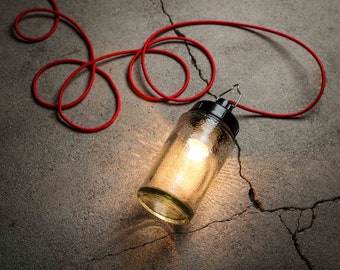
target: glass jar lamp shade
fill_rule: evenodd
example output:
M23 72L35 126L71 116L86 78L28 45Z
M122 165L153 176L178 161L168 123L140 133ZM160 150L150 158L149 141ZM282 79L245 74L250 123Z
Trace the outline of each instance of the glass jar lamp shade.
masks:
M201 200L233 149L235 144L235 136L237 135L239 128L238 122L231 112L232 106L229 102L223 99L219 99L215 102L211 101L201 101L195 104L192 109L181 115L176 126L166 141L161 151L148 176L138 191L137 195L139 201L144 208L157 217L167 222L179 225L187 223L191 220Z

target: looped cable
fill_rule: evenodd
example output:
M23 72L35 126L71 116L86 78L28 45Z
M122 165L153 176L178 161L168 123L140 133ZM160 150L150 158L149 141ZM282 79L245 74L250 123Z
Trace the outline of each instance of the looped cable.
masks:
M120 56L133 56L128 68L128 79L131 87L138 96L148 101L157 102L169 102L186 103L191 102L200 98L209 91L216 77L216 66L213 57L206 47L194 40L183 36L174 36L158 37L172 30L177 31L178 28L196 25L217 25L232 26L242 28L249 28L271 33L288 39L298 44L311 54L317 62L321 72L321 84L319 92L315 99L304 109L291 113L282 114L262 111L240 104L239 102L241 94L236 86L239 96L237 101L230 100L231 104L247 111L269 117L282 118L292 118L304 114L317 104L321 97L324 91L326 83L326 76L324 67L320 59L315 52L302 42L284 33L259 26L236 22L212 20L201 20L182 22L167 26L158 30L147 39L143 47L139 49L121 51L115 52L102 56L96 58L92 44L90 40L82 28L71 18L60 12L55 0L49 0L53 9L43 8L32 8L21 12L16 18L14 24L14 28L18 36L23 40L29 42L38 42L46 39L52 35L56 30L61 19L69 22L83 39L89 52L89 61L85 61L73 59L63 59L54 61L42 67L36 74L33 80L32 87L32 92L36 102L45 107L56 110L62 119L71 127L79 131L86 132L94 132L102 130L111 125L117 118L119 114L121 105L119 92L110 76L96 65L98 62ZM110 86L116 99L116 107L114 112L112 118L102 125L95 127L84 127L76 124L66 117L64 110L75 106L85 99L92 87L96 74L98 74L106 80ZM190 79L190 71L186 62L176 54L166 50L153 48L165 42L175 42L181 41L187 45L193 46L200 50L208 60L211 68L211 72L210 79L204 89L190 97L182 98L180 97L188 87ZM145 61L145 57L147 53L164 55L173 59L180 64L184 71L185 75L185 81L183 85L175 94L167 95L153 84L148 74ZM37 83L41 75L48 69L54 66L63 64L75 64L79 66L65 81L58 93L58 98L56 104L49 103L40 98L37 88ZM31 37L23 34L19 28L19 22L27 15L36 12L41 12L53 14L55 19L53 26L47 33L39 37ZM62 103L64 93L67 87L76 75L85 68L90 70L91 74L89 82L85 90L78 98L67 104ZM141 58L141 65L144 76L148 84L157 96L148 95L138 88L133 78L133 67L139 57Z
M25 41L30 42L39 42L44 40L48 38L54 33L58 26L60 18L59 17L58 12L59 14L59 9L57 5L54 0L50 1L53 8L53 10L45 8L33 8L22 11L16 18L14 22L14 25L15 31L20 38ZM24 34L23 34L19 28L19 23L22 18L30 13L41 12L50 12L52 11L55 15L55 21L51 29L46 34L39 37L31 37Z

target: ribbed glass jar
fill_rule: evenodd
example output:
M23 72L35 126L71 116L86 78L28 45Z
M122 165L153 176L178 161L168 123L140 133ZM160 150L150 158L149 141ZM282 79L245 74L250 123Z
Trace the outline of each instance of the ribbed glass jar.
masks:
M192 218L201 200L228 157L234 147L234 134L227 124L217 117L205 111L193 109L183 114L180 118L176 126L168 138L147 178L138 191L138 199L142 206L154 215L163 220L175 224L184 224L189 222Z

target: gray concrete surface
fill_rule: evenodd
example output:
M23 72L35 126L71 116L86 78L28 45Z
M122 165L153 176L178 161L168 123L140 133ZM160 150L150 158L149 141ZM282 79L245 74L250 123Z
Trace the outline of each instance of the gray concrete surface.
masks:
M79 22L93 42L97 56L114 51L140 47L150 34L168 23L194 19L219 19L246 22L273 28L290 34L302 40L316 51L324 62L328 77L326 92L318 106L302 118L288 121L254 117L240 110L235 110L241 127L236 148L189 225L177 227L162 223L150 215L137 203L136 192L150 168L152 162L178 117L193 105L176 106L145 102L132 93L126 80L126 71L130 57L107 62L100 66L112 75L122 95L122 110L117 122L104 131L93 134L81 134L70 129L58 121L55 113L37 105L31 97L31 79L41 66L55 59L70 58L87 59L87 51L81 39L69 25L62 23L56 33L48 40L35 44L22 43L12 36L12 21L21 10L32 7L48 7L48 1L18 0L0 2L0 54L1 58L0 87L1 136L0 151L0 269L340 269L340 210L339 88L340 7L337 0L265 1L252 0L170 1L166 0L134 1L58 1L61 11ZM317 65L307 53L295 45L280 38L227 27L198 26L179 30L184 34L205 44L213 54L217 64L218 74L211 92L217 94L238 82L244 95L242 102L258 108L280 112L289 112L308 104L317 93L320 77ZM92 126L103 122L111 115L115 103L105 81L98 77L90 97L80 106L67 112L77 123ZM162 56L148 56L149 69L154 82L163 89L176 90L183 82L183 75L174 62ZM40 94L48 100L55 101L56 92L74 66L60 66L47 72L39 83ZM203 87L209 74L208 64L199 52L192 49L198 67L191 65L192 75L189 93ZM37 35L45 32L53 21L43 16L26 19L20 26L26 33ZM66 101L78 96L88 79L85 73L72 84L65 97ZM191 62L185 45L167 45ZM135 68L136 78L142 86L139 68ZM201 69L202 75L198 75L197 68Z

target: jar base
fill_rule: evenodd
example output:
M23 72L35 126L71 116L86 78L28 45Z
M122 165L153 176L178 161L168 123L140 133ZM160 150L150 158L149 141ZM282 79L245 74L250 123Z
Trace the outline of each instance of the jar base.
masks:
M160 190L155 188L145 187L141 187L137 193L139 203L149 212L157 217L162 220L176 225L180 225L185 224L189 222L193 216L193 212L190 207L187 206L183 203L174 197Z

